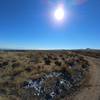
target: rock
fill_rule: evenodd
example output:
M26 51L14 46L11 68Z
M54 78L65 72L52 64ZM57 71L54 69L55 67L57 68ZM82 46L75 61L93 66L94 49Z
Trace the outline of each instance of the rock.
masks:
M66 80L61 80L60 83L60 85L63 89L68 91L72 86L70 82Z
M55 93L54 91L50 93L50 95L53 99L56 95L56 91Z
M76 70L77 73L76 74L72 76L66 71L56 72L52 72L48 73L41 77L37 79L31 80L29 80L23 84L23 87L26 89L33 89L34 93L34 95L38 97L42 97L43 99L44 100L52 100L56 97L60 95L61 95L66 92L68 94L69 94L73 91L71 90L75 90L73 88L79 87L80 85L81 80L83 79L82 72L78 70Z
M46 100L52 100L52 96L50 94L46 94L45 99Z

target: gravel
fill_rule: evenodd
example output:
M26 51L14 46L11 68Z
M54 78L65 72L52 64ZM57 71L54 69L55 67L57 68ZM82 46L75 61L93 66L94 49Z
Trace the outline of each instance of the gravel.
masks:
M31 79L24 82L23 87L23 88L27 90L28 89L33 89L34 91L34 95L37 96L38 96L44 99L45 100L51 100L55 98L65 92L67 93L68 91L68 93L73 90L71 89L76 86L77 86L81 85L79 84L83 78L84 78L82 73L81 71L77 71L77 74L73 76L71 76L66 72L67 73L63 72L51 72L47 74L46 74L40 78L32 80Z

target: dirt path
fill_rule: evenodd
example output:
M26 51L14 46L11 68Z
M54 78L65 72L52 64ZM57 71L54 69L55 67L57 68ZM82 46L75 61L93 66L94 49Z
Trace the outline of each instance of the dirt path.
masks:
M75 96L74 100L100 100L100 59L93 58L87 57L86 58L89 62L91 66L90 67L90 73L91 77L89 81L89 84Z

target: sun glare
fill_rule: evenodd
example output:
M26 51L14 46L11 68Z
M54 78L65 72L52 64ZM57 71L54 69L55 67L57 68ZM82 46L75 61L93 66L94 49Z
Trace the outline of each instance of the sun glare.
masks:
M60 7L56 8L56 9L54 13L54 16L56 20L60 21L64 19L65 11L64 13L64 8L63 7Z

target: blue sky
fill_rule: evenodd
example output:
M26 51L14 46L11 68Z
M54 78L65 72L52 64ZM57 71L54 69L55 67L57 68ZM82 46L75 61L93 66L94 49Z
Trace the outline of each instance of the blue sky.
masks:
M100 50L100 1L98 0L85 0L85 2L81 4L78 3L79 0L70 0L0 0L0 48L4 48L21 49L68 49L87 48L99 48ZM65 13L68 9L70 13L71 11L71 16L62 23L55 22L50 14L53 12L55 7L62 1L65 7ZM74 1L75 3L72 2Z

